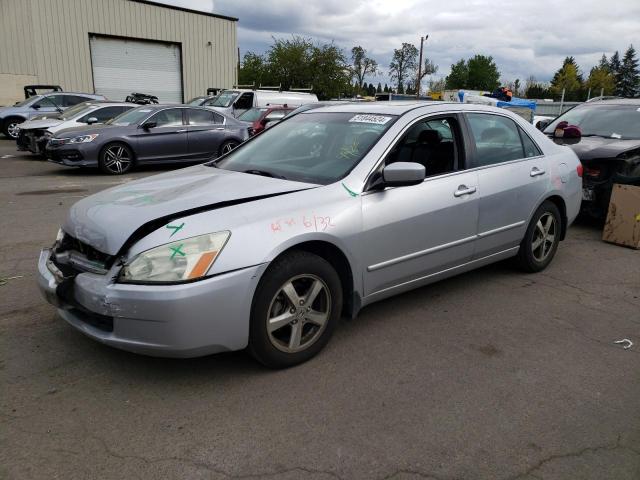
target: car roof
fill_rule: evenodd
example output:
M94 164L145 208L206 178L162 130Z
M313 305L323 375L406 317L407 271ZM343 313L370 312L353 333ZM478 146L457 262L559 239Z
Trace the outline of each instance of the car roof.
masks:
M303 112L300 114L324 112L349 113L360 113L383 114L401 115L417 108L428 108L436 110L452 110L452 107L459 108L463 105L468 105L457 102L437 102L417 101L391 101L369 102L351 102L324 106ZM481 105L472 105L475 107L481 107Z
M633 106L637 105L640 106L640 98L616 98L614 99L604 99L596 101L587 102L582 105L594 106L601 105L629 105Z
M109 101L93 100L89 100L91 101L83 102L88 106L102 107L121 106L130 106L133 104L126 102L117 102Z

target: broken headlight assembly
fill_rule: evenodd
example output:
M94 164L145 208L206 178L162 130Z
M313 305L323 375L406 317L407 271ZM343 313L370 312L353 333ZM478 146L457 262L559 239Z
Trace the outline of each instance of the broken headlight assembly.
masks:
M206 277L207 273L224 247L230 236L230 231L222 231L216 233L201 235L166 244L144 251L125 264L121 270L118 279L118 283L171 283L192 281Z

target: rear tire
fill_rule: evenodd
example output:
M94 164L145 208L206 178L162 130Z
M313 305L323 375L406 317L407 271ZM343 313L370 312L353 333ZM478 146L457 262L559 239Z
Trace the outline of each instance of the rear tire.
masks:
M23 118L17 117L10 117L5 119L2 125L2 132L6 137L14 140L17 139L18 135L16 128L19 124L25 121Z
M237 147L239 144L238 142L231 140L230 141L226 141L220 146L218 154L219 157L228 153Z
M115 175L119 175L124 174L130 171L134 162L134 155L132 150L127 144L115 142L106 145L100 152L98 161L100 170L106 174Z
M305 362L317 354L328 342L341 315L343 298L340 278L332 266L324 259L312 253L297 251L289 254L273 262L260 281L253 299L250 323L249 350L254 357L266 366L272 368L286 368Z
M546 200L538 209L533 216L520 246L516 259L518 266L525 271L533 273L544 270L552 260L557 250L562 230L562 218L558 208L553 202Z

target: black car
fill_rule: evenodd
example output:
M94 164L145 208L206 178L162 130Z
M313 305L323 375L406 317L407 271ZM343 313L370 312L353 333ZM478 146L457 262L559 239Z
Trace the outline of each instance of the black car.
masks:
M205 108L176 105L147 105L130 110L104 124L62 130L49 140L46 147L46 156L51 161L68 166L85 167L97 166L104 172L110 174L124 174L137 164L143 164L205 161L228 152L249 137L246 125L232 118Z
M607 215L613 184L640 185L640 99L610 99L581 104L559 116L544 128L543 132L551 137L556 143L566 145L574 150L583 165L583 195L582 212L592 217L603 218ZM562 134L555 131L562 121L569 125L579 127L579 134L573 138L557 137Z

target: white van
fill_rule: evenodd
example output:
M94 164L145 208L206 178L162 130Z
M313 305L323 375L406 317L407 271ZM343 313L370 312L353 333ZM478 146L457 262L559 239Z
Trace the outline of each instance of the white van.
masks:
M319 102L317 96L313 93L289 91L261 90L235 89L224 90L215 97L203 104L203 106L217 110L223 113L237 117L248 109L256 107L264 108L274 105L285 105L295 108L306 104Z

